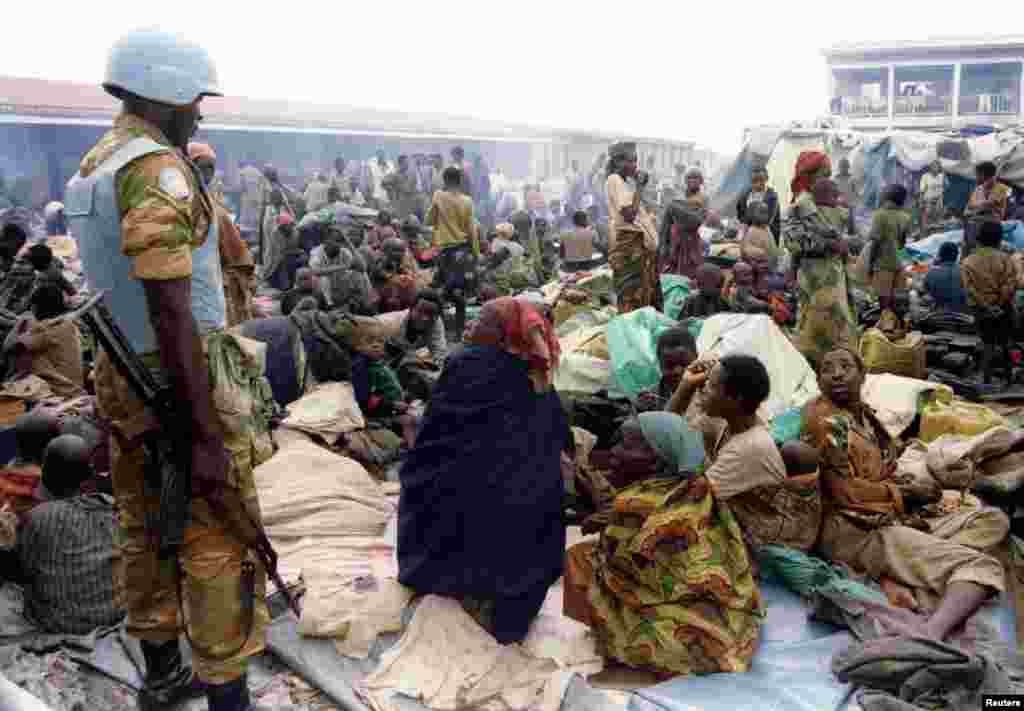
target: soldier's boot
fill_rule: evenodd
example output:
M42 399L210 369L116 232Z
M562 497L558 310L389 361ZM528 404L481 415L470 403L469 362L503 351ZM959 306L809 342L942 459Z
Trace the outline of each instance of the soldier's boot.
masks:
M270 711L265 707L252 705L247 681L247 677L244 673L240 678L228 683L217 685L208 685L207 690L208 711Z
M164 643L140 642L147 668L144 685L138 696L138 704L140 711L161 711L172 708L188 699L201 697L205 691L205 686L195 675L192 669L184 664L177 640Z

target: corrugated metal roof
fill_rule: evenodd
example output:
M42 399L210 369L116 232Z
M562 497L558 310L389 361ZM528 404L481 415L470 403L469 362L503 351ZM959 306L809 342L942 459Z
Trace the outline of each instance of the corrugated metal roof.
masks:
M913 40L895 40L864 42L848 42L838 43L822 51L826 57L838 55L869 53L903 52L916 50L943 49L960 49L967 50L1024 47L1024 35L1003 35L984 37L941 37Z
M409 112L293 101L229 97L207 97L203 103L204 125L248 126L265 130L275 129L342 130L372 133L400 133L500 139L541 140L576 138L610 142L626 138L641 142L692 146L693 142L668 139L645 138L577 130L544 128L498 121L425 112ZM118 111L119 103L99 86L63 81L10 77L0 77L0 113L76 118L109 118Z

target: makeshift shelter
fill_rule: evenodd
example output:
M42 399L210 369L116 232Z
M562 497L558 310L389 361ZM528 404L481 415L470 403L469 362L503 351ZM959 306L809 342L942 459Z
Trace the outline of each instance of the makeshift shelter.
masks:
M736 203L742 193L749 189L751 168L755 165L765 165L769 174L769 185L778 193L782 207L789 205L792 199L790 184L794 176L793 170L797 158L802 151L810 150L827 151L835 163L851 152L862 140L863 135L850 131L793 124L788 126L760 127L751 131L743 148L731 166L725 170L717 192L712 200L712 207L725 215L734 212Z
M1010 184L1024 184L1024 127L985 132L976 127L967 127L952 133L933 133L922 131L893 130L881 133L864 133L830 128L794 125L782 127L761 127L751 131L743 149L725 173L711 206L728 215L741 194L750 187L750 168L756 164L766 165L769 173L769 184L779 195L782 206L791 202L790 186L797 157L802 150L823 150L831 155L834 167L843 156L851 161L851 172L866 207L877 207L881 190L887 183L900 182L914 189L920 176L934 161L939 160L945 173L950 178L945 197L947 207L963 209L974 186L974 167L982 161L992 161L998 166L1000 179Z

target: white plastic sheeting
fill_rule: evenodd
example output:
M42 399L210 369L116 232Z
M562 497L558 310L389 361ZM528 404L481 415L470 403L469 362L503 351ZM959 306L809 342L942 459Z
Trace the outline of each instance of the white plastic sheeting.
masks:
M745 354L757 357L764 363L771 379L771 392L759 411L760 416L767 421L795 407L799 407L818 395L817 377L808 362L770 317L763 315L731 314L719 314L705 320L697 342L698 352L701 357L712 356L718 358L732 354Z
M862 397L873 409L888 433L894 438L899 438L913 421L917 413L919 399L922 394L940 390L952 393L946 385L889 374L868 374L862 390Z
M934 161L939 160L945 173L974 179L974 166L983 161L994 161L1000 168L1000 176L1004 179L1013 182L1024 180L1024 129L1011 129L982 136L965 138L952 138L943 134L911 131L893 131L875 135L865 136L864 140L851 156L852 169L855 180L863 181L865 167L864 154L876 148L884 142L889 142L892 156L907 170L913 172L923 171ZM957 161L939 158L938 145L952 141L964 144L967 149L964 159Z
M50 707L31 694L12 683L0 673L0 709L7 711L52 711Z
M784 208L790 204L792 196L790 184L794 176L794 167L801 152L808 151L823 151L825 146L825 138L824 134L810 136L794 135L786 135L781 138L776 145L767 164L769 183L779 196L780 205Z
M985 160L997 163L1001 179L1013 183L1024 183L1024 128L1014 128L976 137L960 137L921 131L896 130L872 134L826 128L816 129L774 126L755 129L749 135L746 144L734 162L733 168L724 170L726 178L711 203L717 210L728 210L741 192L749 187L749 166L755 163L768 163L769 185L778 192L781 205L787 206L791 200L790 189L796 160L801 150L827 150L837 164L839 156L846 155L851 163L851 172L856 184L864 187L867 171L879 167L878 161L867 160L867 154L880 149L910 172L920 172L938 158L947 174L974 179L974 165ZM950 142L961 143L965 149L962 160L939 159L939 145ZM888 142L888 150L881 146Z

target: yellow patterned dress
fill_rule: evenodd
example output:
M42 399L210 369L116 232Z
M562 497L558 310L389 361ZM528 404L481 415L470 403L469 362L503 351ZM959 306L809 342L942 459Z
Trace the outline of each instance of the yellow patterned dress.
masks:
M856 350L859 342L859 331L849 292L844 258L825 249L828 242L840 240L845 212L834 208L818 208L809 193L803 193L792 207L790 217L784 226L784 233L790 251L798 262L798 299L799 305L796 347L816 369L823 355L840 346Z
M606 656L632 667L683 675L692 673L747 672L756 649L764 610L740 528L728 506L714 501L707 478L700 476L691 479L669 478L648 479L623 490L616 496L610 522L597 543L583 543L569 550L566 573L567 584L587 588L585 623L592 627Z
M613 274L613 283L617 301L618 312L622 314L648 306L652 306L659 310L664 306L657 266L657 232L654 219L642 205L638 208L636 218L633 223L626 223L621 214L623 208L632 205L635 189L618 174L611 174L606 181L611 239L609 261Z

